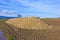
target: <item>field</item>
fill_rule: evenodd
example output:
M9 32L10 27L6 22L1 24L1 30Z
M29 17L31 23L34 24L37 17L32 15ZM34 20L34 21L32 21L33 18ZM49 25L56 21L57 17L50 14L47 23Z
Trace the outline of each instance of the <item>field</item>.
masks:
M0 28L2 28L2 29L5 34L7 38L7 40L60 40L60 19L58 18L45 18L43 19L44 18L40 19L45 23L48 24L48 27L51 26L53 27L49 29L48 28L46 29L34 29L22 28L21 27L19 28L13 27L15 26L10 24L4 23L8 20L1 20L0 23ZM35 25L34 23L33 27ZM30 20L31 20L31 19L30 18Z
M8 29L10 28L6 28L9 26L5 25L4 21L5 23L6 19L0 19L0 28L3 32L7 40L13 40L12 34L11 34L7 31L10 31Z
M49 18L47 19L43 19L45 23L50 24L48 25L60 26L60 18Z

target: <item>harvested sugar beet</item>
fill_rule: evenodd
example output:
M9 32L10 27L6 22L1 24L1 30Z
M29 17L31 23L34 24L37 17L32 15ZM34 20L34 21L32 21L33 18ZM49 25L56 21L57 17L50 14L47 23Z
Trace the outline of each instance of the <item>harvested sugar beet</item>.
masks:
M17 28L23 28L26 29L24 28L29 29L43 29L52 28L52 26L47 25L49 24L44 23L44 21L37 17L28 17L24 18L16 18L7 20L6 23L14 26Z

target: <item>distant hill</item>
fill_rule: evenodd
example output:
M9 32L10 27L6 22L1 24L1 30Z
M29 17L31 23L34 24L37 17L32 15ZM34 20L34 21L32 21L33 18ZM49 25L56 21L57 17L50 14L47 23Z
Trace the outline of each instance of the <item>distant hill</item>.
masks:
M18 18L16 17L12 17L0 16L0 19L7 19L14 18Z

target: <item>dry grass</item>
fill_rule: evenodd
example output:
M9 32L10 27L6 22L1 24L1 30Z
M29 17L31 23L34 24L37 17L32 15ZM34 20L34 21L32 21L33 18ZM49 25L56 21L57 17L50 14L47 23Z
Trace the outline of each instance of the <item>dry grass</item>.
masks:
M36 17L29 17L25 18L19 18L11 19L5 22L11 25L13 25L17 28L23 28L26 29L24 28L29 29L43 29L52 28L52 26L50 26L42 21L42 20Z
M60 19L57 20L57 19L40 19L35 17L28 17L28 18L16 18L16 19L10 19L10 20L6 21L6 23L10 24L15 26L18 27L15 29L14 30L18 30L16 31L17 34L16 35L19 35L17 38L19 38L19 40L60 40L60 28L58 27L57 26L60 24ZM42 30L36 30L40 28L49 28L50 26L49 25L54 25L57 28L47 29L46 31L45 29ZM26 29L24 29L25 27ZM36 26L36 25L38 25ZM59 20L59 21L58 21ZM47 23L47 24L46 24ZM25 25L24 24L25 24ZM24 25L24 26L23 26ZM32 27L32 28L31 28ZM18 29L17 28L18 28ZM30 29L29 29L30 28Z
M20 36L16 37L20 39L18 40L60 40L60 30L56 29L53 29L49 30L51 29L46 30L42 30L32 29L25 29L19 28L18 31L15 32L18 34L15 34ZM16 29L15 28L15 30L16 30Z

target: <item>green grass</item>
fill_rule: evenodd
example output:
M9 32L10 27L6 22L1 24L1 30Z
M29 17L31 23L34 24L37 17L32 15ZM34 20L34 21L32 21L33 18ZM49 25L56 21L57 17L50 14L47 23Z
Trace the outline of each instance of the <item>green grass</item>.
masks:
M4 22L8 19L0 19L0 22Z
M5 25L1 24L2 23L3 23L7 20L5 19L0 19L0 27L4 32L6 36L7 34L7 39L9 40L13 40L13 36L9 33L6 34L6 32L9 30L7 30Z
M8 40L13 40L13 36L9 33L7 34Z

